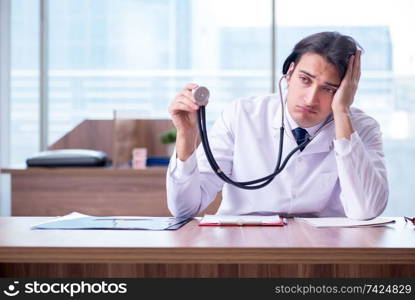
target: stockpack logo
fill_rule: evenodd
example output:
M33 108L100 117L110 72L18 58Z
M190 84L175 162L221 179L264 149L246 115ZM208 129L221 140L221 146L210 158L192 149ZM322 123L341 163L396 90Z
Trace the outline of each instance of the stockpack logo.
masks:
M13 297L18 295L55 294L61 294L73 297L79 294L127 294L127 283L101 281L91 282L80 281L78 282L44 282L36 280L27 282L20 280L20 285L18 281L14 281L11 285L9 280L7 283L6 288L3 288L3 292L6 296Z
M2 292L8 296L13 297L19 294L21 292L17 289L17 285L19 284L19 281L14 281L13 284L8 285L8 288Z

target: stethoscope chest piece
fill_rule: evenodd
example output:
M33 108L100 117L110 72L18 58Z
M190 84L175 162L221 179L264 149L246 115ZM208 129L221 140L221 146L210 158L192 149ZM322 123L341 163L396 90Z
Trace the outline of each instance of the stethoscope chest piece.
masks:
M210 94L209 90L205 87L201 86L202 87L198 87L193 93L193 96L197 103L202 106L206 106L207 105Z

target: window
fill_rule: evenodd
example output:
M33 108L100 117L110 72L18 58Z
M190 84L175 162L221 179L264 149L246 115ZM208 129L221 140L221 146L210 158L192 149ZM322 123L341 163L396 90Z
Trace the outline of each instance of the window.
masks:
M189 82L196 82L208 86L212 90L214 98L209 107L209 118L213 120L222 108L223 103L235 97L270 90L270 20L269 1L262 1L262 6L258 6L255 1L245 1L239 10L233 9L239 1L211 1L131 0L119 1L51 0L49 9L50 21L50 124L49 141L53 142L85 118L112 118L114 109L134 111L147 118L168 118L168 105L175 95Z
M25 159L39 150L39 41L39 1L12 0L11 5L11 101L10 105L11 109L11 133L10 137L11 149L10 153L11 164L15 165L24 163Z

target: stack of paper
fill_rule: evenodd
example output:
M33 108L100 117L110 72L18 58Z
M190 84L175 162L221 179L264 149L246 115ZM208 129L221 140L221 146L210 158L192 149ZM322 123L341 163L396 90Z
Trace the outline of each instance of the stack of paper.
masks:
M286 224L284 219L278 215L267 216L253 215L238 215L234 216L230 215L205 215L200 222L199 226L244 226L248 225L255 226L282 226Z
M382 218L380 217L369 220L356 220L343 217L327 217L323 218L297 218L295 219L306 223L313 226L318 227L350 227L379 226L389 224L396 222L392 219L388 218Z

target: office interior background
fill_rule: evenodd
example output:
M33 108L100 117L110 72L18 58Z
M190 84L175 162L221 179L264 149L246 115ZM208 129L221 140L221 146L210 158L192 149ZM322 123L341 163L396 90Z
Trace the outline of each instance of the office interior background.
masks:
M412 133L415 128L415 43L413 36L415 3L409 0L345 1L316 0L312 1L294 0L47 0L1 0L1 8L1 109L0 138L1 167L23 165L26 159L43 148L41 136L48 146L85 119L112 119L114 111L127 111L143 118L168 119L168 105L175 95L187 82L195 82L210 88L212 98L206 111L211 125L226 103L236 98L273 93L281 71L282 63L297 41L310 34L321 31L336 31L353 36L364 49L361 80L354 104L379 121L383 133L384 147L390 186L390 199L383 216L415 215L415 199L412 189L415 160L415 139ZM1 175L1 215L10 214L10 175ZM47 105L47 116L42 118L40 112ZM40 100L46 94L47 104Z

